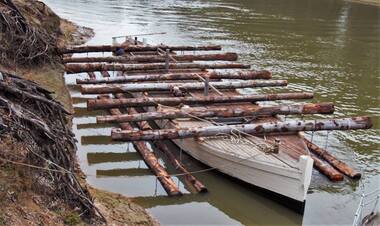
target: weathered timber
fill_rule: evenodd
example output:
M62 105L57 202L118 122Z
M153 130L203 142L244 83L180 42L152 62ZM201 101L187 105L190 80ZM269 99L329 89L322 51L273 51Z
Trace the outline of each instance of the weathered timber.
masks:
M319 104L299 104L283 105L259 107L255 106L238 106L214 107L199 107L191 108L173 109L167 110L163 109L156 112L152 112L132 114L126 114L114 116L97 116L97 123L133 122L165 119L185 118L198 117L196 118L219 117L251 117L270 116L278 114L286 115L293 114L329 114L334 112L334 105L331 103L321 103Z
M131 107L156 106L160 104L163 105L173 106L181 104L191 105L198 104L230 103L246 102L265 101L283 100L296 99L313 99L313 93L280 93L278 94L262 94L246 95L224 96L191 97L149 97L135 98L113 99L104 99L100 100L94 99L89 99L87 102L87 107L90 109L106 109L116 107Z
M156 91L170 91L177 87L181 90L202 90L206 87L204 82L193 82L191 83L143 83L121 84L110 84L88 85L82 85L81 90L82 94L97 94L118 93L133 92ZM226 89L245 88L264 87L285 86L288 84L287 80L265 80L261 81L255 80L248 81L229 81L213 82L209 82L209 85L214 87L217 89Z
M125 72L146 70L148 73L150 69L151 70L156 70L165 69L165 63L152 63L148 64L65 64L65 70L67 74L70 74L86 72L103 71L121 71ZM245 64L233 63L215 63L211 64L199 63L169 63L169 69L190 69L194 68L201 69L231 69L235 68L242 69L249 69L250 65Z
M314 168L315 168L321 173L326 176L332 181L337 182L337 181L341 181L344 179L343 175L334 168L331 166L325 163L315 156L311 155L311 156L314 161Z
M120 76L116 77L104 78L94 80L90 79L76 79L77 84L98 84L107 83L105 84L114 83L126 83L135 82L152 81L175 80L199 80L199 76L203 78L207 77L210 79L239 79L243 80L264 79L269 79L272 77L270 72L265 70L261 71L248 71L226 72L220 72L198 73L177 73L155 74L138 75L126 76Z
M263 134L287 132L312 131L333 130L343 130L366 129L371 127L372 123L369 117L363 116L364 117L359 117L336 119L305 120L290 120L282 122L274 122L251 124L230 125L188 128L168 129L145 131L137 131L116 129L112 131L112 138L115 140L134 141L141 140L151 140L174 139L197 137L203 137L216 136L219 134L229 134L240 131L246 133L256 135Z
M63 63L98 63L102 62L113 63L128 63L133 62L144 63L148 63L165 62L166 58L165 56L155 55L136 55L134 56L121 56L113 57L115 56L107 57L66 57L62 59ZM217 54L213 54L191 55L173 55L171 56L174 60L179 61L236 61L238 58L237 54L228 52L229 53Z
M176 184L164 168L159 162L155 155L150 151L145 142L141 141L136 142L132 142L135 148L141 155L144 161L157 177L160 182L165 190L168 194L168 195L172 196L183 195L179 189ZM120 123L120 128L124 130L131 130L134 128L128 123ZM112 115L121 115L122 113L119 109L113 108L109 110ZM110 98L103 96L99 96L100 100L105 100ZM110 75L104 73L103 76L107 77Z
M349 166L343 162L339 160L334 156L325 150L312 143L306 139L304 139L305 142L310 151L314 153L317 156L322 158L338 170L349 177L353 179L360 179L361 177L361 173L356 171Z
M92 52L108 52L115 51L118 49L124 49L125 52L139 52L152 51L156 51L160 48L161 49L169 49L172 51L205 51L220 50L223 48L219 45L215 45L193 46L172 46L162 45L152 46L130 45L99 45L97 46L82 46L62 48L59 52L62 54L83 53Z

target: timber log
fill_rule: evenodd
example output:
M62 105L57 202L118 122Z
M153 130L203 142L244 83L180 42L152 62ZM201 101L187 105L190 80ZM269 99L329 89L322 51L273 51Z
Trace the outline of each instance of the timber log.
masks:
M275 133L309 131L336 130L345 130L368 129L372 127L372 123L369 117L363 116L364 117L359 117L336 119L305 120L292 120L281 122L274 122L251 124L230 125L188 128L168 129L145 131L138 131L114 129L112 132L112 138L115 140L132 141L149 140L178 139L196 137L205 137L216 136L219 134L230 134L233 132L241 132L256 135Z
M175 80L199 80L199 77L213 79L238 79L243 80L266 79L270 79L272 76L269 71L264 70L262 71L248 71L226 72L212 72L206 73L202 72L198 73L176 73L154 74L135 75L114 77L95 79L97 80L89 79L76 79L77 84L98 84L123 83L139 82L152 81Z
M314 153L317 156L321 157L338 170L347 176L353 179L360 179L361 177L361 173L356 171L343 162L339 160L334 156L325 150L312 143L306 139L304 139L305 142L310 151Z
M175 109L165 110L165 109L154 112L141 113L110 116L97 116L97 122L100 123L133 122L165 119L188 118L195 117L199 118L214 117L249 117L272 116L278 114L286 115L293 114L329 114L334 112L334 105L331 103L321 103L319 104L293 104L289 105L267 106L262 107L254 106L243 106L209 107L202 107Z
M166 69L166 63L152 63L148 64L65 64L65 70L67 74L72 74L85 72L104 71L120 71L127 72L140 71L144 71L148 72L151 70L155 70ZM211 64L197 63L171 63L168 65L168 69L228 69L249 69L250 65L246 64L232 63L215 63Z
M172 51L205 51L220 50L223 48L219 45L215 45L195 46L172 46L162 45L152 46L130 45L99 45L97 46L80 46L64 48L63 48L58 51L62 54L84 53L93 52L112 52L117 50L118 49L124 49L125 52L138 52L153 51L157 51L158 49L162 49L164 50L169 49Z
M155 55L136 55L132 56L121 56L99 57L67 57L63 58L63 63L98 63L102 62L113 63L128 63L133 62L144 63L148 63L165 62L167 56ZM191 55L171 55L170 57L177 61L235 61L239 58L236 53L227 52L229 53L217 54L213 54Z
M156 91L170 91L177 87L181 90L187 91L190 90L201 90L205 89L205 82L193 82L191 83L143 83L121 84L111 84L89 85L82 85L81 90L82 94L97 94L118 93L133 92ZM209 86L211 86L217 89L227 89L246 88L263 87L286 86L288 84L287 80L267 80L261 81L253 80L251 81L229 81L213 82L209 82Z
M156 106L160 104L163 105L173 106L181 104L191 105L198 104L230 103L246 102L265 101L283 100L298 99L313 99L313 93L281 93L277 94L262 94L246 95L224 96L213 96L191 97L148 97L136 98L114 99L104 99L100 100L94 99L88 99L87 104L88 109L105 109L117 107L131 107Z

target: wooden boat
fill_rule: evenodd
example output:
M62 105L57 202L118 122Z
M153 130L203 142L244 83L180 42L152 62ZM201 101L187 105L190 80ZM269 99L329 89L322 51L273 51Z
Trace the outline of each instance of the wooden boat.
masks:
M218 96L222 95L227 99L242 96L231 86L226 86L223 82L215 83L223 87L227 87L228 91L221 92L213 87L210 78L220 82L220 78L210 77L211 73L220 75L224 73L205 71L211 68L248 68L242 64L194 64L191 55L186 55L186 61L182 64L175 59L182 59L173 52L156 46L146 46L139 43L125 43L116 47L108 46L80 47L77 52L94 51L113 51L117 48L123 48L129 54L125 59L115 58L115 62L126 62L127 58L139 59L139 62L132 61L125 65L87 64L68 64L65 70L69 73L90 72L108 70L124 71L118 75L132 75L130 79L117 78L78 80L77 84L88 84L82 86L82 93L101 94L114 93L117 99L89 100L88 109L102 108L107 109L128 107L132 109L138 107L147 112L156 113L154 121L160 130L137 130L130 127L113 130L112 139L137 142L170 139L183 151L210 167L245 182L272 192L294 201L300 206L304 206L311 179L313 166L334 181L343 180L343 173L353 178L361 176L343 163L337 160L331 155L305 140L300 131L363 129L371 127L371 123L368 117L349 118L344 120L310 121L295 120L289 125L282 123L280 119L274 116L277 112L269 111L252 102L260 99L219 100ZM194 106L201 107L205 111L218 111L216 107L223 107L227 113L233 114L225 117L195 117L191 114L184 116L182 110L188 108L195 110ZM135 115L123 115L119 113L110 117L115 122L122 123L145 122L135 111ZM301 108L294 112L299 114L332 113L334 108L325 109L318 104L310 108ZM217 46L205 47L170 47L174 50L212 50L221 49ZM104 59L76 59L64 58L65 62L98 62ZM247 83L241 82L239 87L254 87L258 84L271 84L253 82ZM204 91L201 84L191 83L195 74L199 74L200 79L204 84ZM241 117L236 117L234 109L250 109ZM248 76L249 72L239 72L242 79L261 79ZM183 101L184 106L180 108L166 105L175 105L176 101ZM162 62L165 55L165 63L146 64L146 61ZM181 90L180 83L186 84L189 90ZM282 99L275 95L268 95L261 98L273 98ZM76 53L75 47L63 52ZM155 51L160 57L147 56ZM301 95L300 99L309 99L310 95ZM113 57L106 57L105 62L112 62ZM290 104L288 110L279 113L290 114ZM122 93L128 93L134 98L128 98ZM202 56L212 61L213 56ZM160 98L170 96L169 101ZM130 82L141 82L137 86ZM223 60L220 54L216 60ZM147 164L153 169L155 164ZM282 81L275 84L288 84ZM170 176L161 174L160 178ZM248 127L253 129L245 132ZM211 88L216 92L209 92ZM230 57L228 61L235 60ZM310 150L319 154L315 155ZM143 51L149 51L148 55ZM162 82L159 78L165 78Z

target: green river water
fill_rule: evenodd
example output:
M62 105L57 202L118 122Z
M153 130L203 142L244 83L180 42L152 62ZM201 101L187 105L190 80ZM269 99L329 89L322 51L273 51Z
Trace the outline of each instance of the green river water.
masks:
M373 116L374 128L367 131L333 132L328 135L328 150L363 173L363 178L359 183L346 179L342 182L332 183L315 171L307 199L305 212L302 216L263 196L249 186L239 183L215 171L196 175L209 189L211 193L204 195L191 195L178 178L174 177L186 195L180 198L169 198L153 176L129 143L112 143L109 137L112 125L102 126L94 125L96 115L103 112L87 112L86 107L86 97L80 95L75 79L86 75L67 75L66 80L71 92L76 110L73 128L78 140L78 154L82 169L88 176L87 181L95 187L133 197L164 225L325 225L330 224L351 225L363 187L367 192L379 187L380 137L380 106L379 102L380 74L380 7L366 5L340 0L200 0L196 1L150 0L44 0L51 8L64 18L94 29L96 36L87 44L111 44L111 37L120 35L159 32L166 32L166 34L146 37L149 44L198 45L210 43L222 45L224 51L239 52L239 61L251 64L254 69L266 69L272 71L275 78L288 79L290 85L282 90L315 92L314 102L334 102L336 106L335 117L366 115ZM194 171L205 167L185 155L186 165ZM315 139L319 145L325 145L326 132L318 132Z

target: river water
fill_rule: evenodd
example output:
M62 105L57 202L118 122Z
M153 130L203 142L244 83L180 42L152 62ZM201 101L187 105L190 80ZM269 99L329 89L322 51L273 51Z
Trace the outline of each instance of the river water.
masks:
M380 8L341 0L240 0L200 0L196 1L154 0L43 0L55 11L64 18L94 29L96 36L87 44L111 44L111 36L157 32L166 32L166 34L147 37L149 44L160 43L179 45L205 44L210 43L223 45L224 51L239 52L241 62L248 63L255 69L271 69L275 78L288 79L290 84L285 90L315 92L316 96L313 102L331 101L336 104L336 117L363 115L369 115L374 117L374 128L364 131L319 133L314 136L317 143L324 146L327 138L328 150L364 173L361 182L347 180L337 183L331 183L314 171L304 215L298 214L262 195L249 186L239 183L216 172L210 172L196 175L209 189L211 193L204 195L191 195L178 178L174 178L187 195L180 198L169 198L133 149L128 143L111 143L109 136L112 125L101 127L94 125L96 112L87 112L85 101L74 84L75 78L86 75L67 75L66 80L69 86L76 110L73 128L78 140L78 156L83 170L88 176L87 181L95 187L133 197L164 225L214 225L316 225L335 224L348 225L352 223L363 185L366 192L379 187L380 137L380 106L379 102L380 74ZM205 167L185 156L188 167L193 170Z

